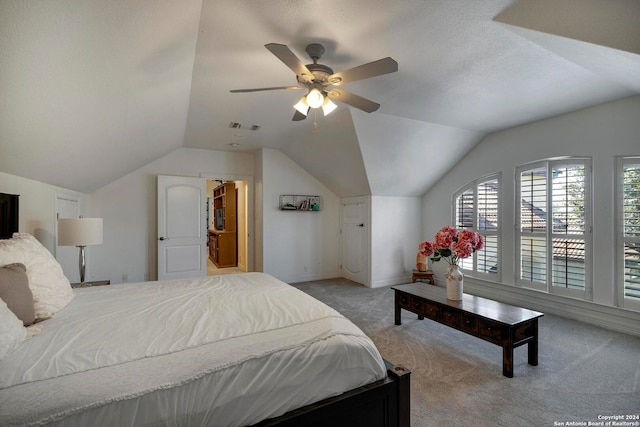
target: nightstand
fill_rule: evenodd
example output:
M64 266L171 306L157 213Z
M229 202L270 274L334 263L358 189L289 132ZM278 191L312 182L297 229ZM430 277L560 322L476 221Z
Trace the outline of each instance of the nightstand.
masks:
M110 285L110 280L103 280L99 281L94 281L79 283L71 283L71 287L74 288L90 287L99 286Z

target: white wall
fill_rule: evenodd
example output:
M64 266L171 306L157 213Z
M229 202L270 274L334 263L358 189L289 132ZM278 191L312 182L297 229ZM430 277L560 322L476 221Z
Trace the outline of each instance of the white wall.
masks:
M88 199L87 195L70 190L40 182L5 173L0 172L0 193L19 194L19 231L34 235L47 249L54 253L55 247L56 195L60 192L77 195L79 199L81 212L85 212Z
M254 270L267 272L287 282L339 277L338 198L280 151L274 150L263 150L255 154L181 148L127 175L91 194L91 215L104 217L104 244L93 247L92 272L96 279L109 279L114 283L122 283L122 275L127 275L128 282L155 280L157 266L156 175L196 176L237 175L254 176L255 211L254 216ZM324 210L320 212L283 212L278 209L279 194L320 194L324 199Z
M92 269L95 279L109 279L114 283L121 283L123 274L127 276L127 281L134 282L153 280L157 277L157 220L156 216L157 198L157 175L168 175L198 177L204 175L237 175L252 176L254 164L253 153L239 153L197 149L181 148L121 178L91 194L91 215L104 217L104 244L93 247Z
M421 197L397 197L371 196L371 213L372 219L371 234L371 287L377 287L410 282L411 270L415 268L418 245L424 239L421 233Z
M640 95L572 113L491 134L478 145L423 197L423 231L426 237L431 240L436 231L444 225L451 223L451 194L465 184L479 177L497 172L502 174L503 209L502 214L503 227L502 232L502 284L513 285L515 281L514 228L515 167L536 160L561 156L586 156L592 158L593 170L593 240L594 244L593 303L602 306L615 306L614 262L612 254L614 242L614 157L624 155L640 155ZM517 299L541 298L547 305L547 311L553 305L558 307L555 311L566 311L568 306L579 316L594 310L594 304L572 301L567 298L542 296L518 288L511 297ZM477 282L477 292L491 292L506 297L510 288L500 287L498 291L491 291L493 284ZM433 269L441 282L443 266L436 263ZM465 279L465 286L476 282Z
M283 153L277 150L263 149L260 155L261 172L262 224L262 236L263 270L286 282L295 282L340 277L339 264L339 201L338 197ZM279 210L279 196L283 194L318 195L323 197L323 210L318 212L284 211Z
M19 195L19 231L31 234L55 256L56 238L56 196L62 193L77 197L79 205L79 215L88 216L89 196L75 191L5 173L0 172L0 192ZM68 277L72 277L72 272L78 275L78 262L76 256L76 261L71 265L61 264ZM92 270L88 260L92 257L93 247L86 247L87 263L87 278L91 276Z

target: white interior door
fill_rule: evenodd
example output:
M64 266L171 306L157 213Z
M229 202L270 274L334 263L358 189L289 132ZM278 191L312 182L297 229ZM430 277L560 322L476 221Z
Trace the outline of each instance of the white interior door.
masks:
M341 214L342 222L341 226L342 234L342 266L343 276L346 278L362 284L367 284L368 263L367 228L367 204L360 202L347 202L341 204Z
M163 176L158 176L158 203L157 212L158 234L158 280L199 277L205 276L207 268L206 262L208 234L206 220L206 180L202 178Z

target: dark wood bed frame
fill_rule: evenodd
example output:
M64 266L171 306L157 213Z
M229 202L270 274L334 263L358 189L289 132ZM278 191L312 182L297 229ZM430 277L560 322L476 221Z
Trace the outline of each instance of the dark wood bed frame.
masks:
M10 194L0 193L0 239L8 239L12 237L13 233L18 231L19 213L19 196Z
M287 413L279 417L266 420L254 425L258 427L274 426L287 427L323 427L327 426L336 427L410 427L410 371L402 366L391 364L385 360L388 375L386 379L380 380L375 382Z

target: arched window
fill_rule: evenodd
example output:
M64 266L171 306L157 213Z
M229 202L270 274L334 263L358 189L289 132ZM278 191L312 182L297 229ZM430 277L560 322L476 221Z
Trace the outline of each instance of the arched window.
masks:
M460 260L459 266L475 277L484 277L493 280L500 280L500 239L501 229L500 206L501 192L499 175L492 175L474 181L463 187L453 195L454 222L457 229L469 228L481 233L484 237L485 244L483 249L474 253L473 257Z

